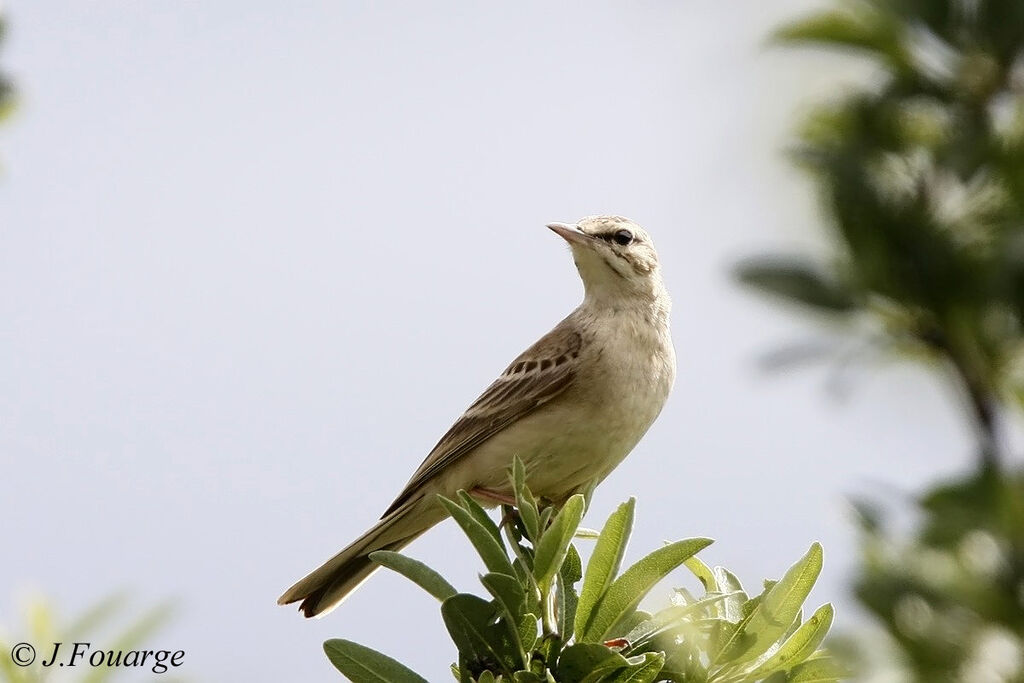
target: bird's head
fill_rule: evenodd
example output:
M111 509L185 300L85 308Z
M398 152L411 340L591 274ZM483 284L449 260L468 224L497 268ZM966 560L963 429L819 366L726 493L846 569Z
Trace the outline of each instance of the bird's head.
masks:
M570 247L578 270L583 281L587 299L596 302L614 303L624 298L657 299L664 296L664 288L661 278L658 256L648 233L639 225L624 217L603 215L583 218L575 224L553 223L547 226L566 240Z

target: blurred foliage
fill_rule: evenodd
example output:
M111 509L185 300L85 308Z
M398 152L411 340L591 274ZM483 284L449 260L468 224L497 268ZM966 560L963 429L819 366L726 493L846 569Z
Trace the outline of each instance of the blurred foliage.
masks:
M634 500L627 501L612 514L599 534L578 529L586 506L583 495L572 496L560 509L538 504L526 486L522 463L517 460L512 471L517 507L504 507L504 523L499 527L471 497L460 491L459 502L441 499L477 551L487 570L480 578L488 596L460 593L428 566L396 552L380 551L371 556L376 563L407 576L441 602L441 615L459 654L452 673L460 683L511 681L518 683L648 683L656 680L683 683L801 683L837 681L843 671L820 646L832 623L833 608L825 604L804 621L801 608L822 567L822 549L816 544L778 581L765 581L762 593L750 599L737 578L724 568L710 568L694 556L712 541L699 537L666 544L619 573L633 522ZM390 657L347 640L333 639L323 644L328 659L354 682L424 683L424 679ZM674 589L670 606L651 614L637 607L654 586L679 566L685 566L698 578L704 593L698 596L683 588ZM581 535L597 539L584 575L573 539Z
M1019 407L1024 399L1024 78L1024 4L1017 0L844 0L835 7L787 25L775 35L784 44L815 44L858 52L877 66L870 84L816 108L803 123L792 157L816 179L838 246L833 262L821 264L799 257L751 259L738 268L740 280L834 317L868 317L879 324L889 349L940 360L948 366L964 389L982 434L990 434L999 402L1006 399ZM999 456L988 442L979 454L992 461Z
M0 70L0 122L13 110L14 102L14 89L12 84L8 77ZM2 45L6 36L7 24L1 8L0 10L0 45Z
M865 677L883 666L900 680L939 683L963 681L1024 681L1024 475L1004 476L992 470L983 470L977 475L937 486L916 501L917 523L908 540L894 534L879 508L863 501L857 505L861 529L861 564L853 587L857 598L885 630L888 650L899 653L894 662L879 661L871 650L878 646L865 639L846 639Z
M0 628L0 683L41 683L52 678L56 672L40 665L53 652L54 643L63 642L60 659L67 659L73 642L89 642L92 646L91 651L101 650L130 651L144 646L147 640L166 626L172 617L173 609L168 602L144 609L139 616L133 616L133 611L125 594L114 594L95 603L71 619L62 619L47 602L38 600L28 605L24 611L26 623L15 632ZM74 671L66 668L60 671L60 680L76 680L85 683L100 683L139 675L139 670L129 667L90 666L80 660ZM18 643L29 643L35 647L35 661L27 666L19 666L12 660L12 650ZM166 673L160 676L161 680L178 680L174 674ZM151 667L145 667L141 670L151 674Z
M798 256L753 258L737 266L740 281L836 321L848 321L857 336L872 328L869 346L936 363L954 379L965 399L966 415L977 436L977 468L972 474L933 487L915 499L913 528L903 532L874 504L858 502L862 532L861 563L853 584L857 599L883 629L881 642L865 636L851 639L864 678L900 681L1024 681L1024 475L1007 466L1008 452L1000 431L1005 414L1018 418L1024 397L1024 2L1018 0L836 0L830 7L780 28L773 38L784 45L809 45L859 54L875 67L868 83L814 109L801 125L792 157L817 183L834 238L835 250L828 263Z

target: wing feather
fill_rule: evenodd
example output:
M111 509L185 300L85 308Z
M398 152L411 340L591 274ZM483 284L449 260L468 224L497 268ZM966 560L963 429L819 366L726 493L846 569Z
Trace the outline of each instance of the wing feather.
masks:
M400 494L383 515L386 516L406 502L426 482L499 432L568 389L576 378L576 361L583 343L582 337L566 319L513 361L441 438L428 455Z

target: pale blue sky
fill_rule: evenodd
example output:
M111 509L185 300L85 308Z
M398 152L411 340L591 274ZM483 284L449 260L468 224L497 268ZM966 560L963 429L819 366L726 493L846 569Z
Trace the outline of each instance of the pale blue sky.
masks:
M345 637L385 650L434 680L445 680L453 656L434 601L397 577L378 574L333 615L313 622L274 604L281 591L373 523L443 431L511 359L576 305L582 291L566 248L543 224L606 211L629 215L654 234L675 303L673 328L681 367L674 395L648 437L599 490L587 523L595 527L626 496L640 497L631 558L667 540L700 535L719 539L702 557L731 567L751 586L779 574L816 539L825 544L826 568L812 600L838 602L840 627L851 618L844 583L855 546L841 496L876 480L910 488L968 463L969 438L945 385L922 369L892 364L859 371L849 401L829 400L825 367L769 377L755 371L759 354L819 333L819 325L739 291L726 274L735 258L770 249L816 249L821 235L812 189L781 157L796 114L850 71L842 60L764 48L765 32L811 0L713 2L477 3L55 2L9 2L10 38L2 58L23 92L20 112L0 133L4 172L0 182L0 516L8 522L0 579L0 623L11 625L28 596L44 593L69 613L116 589L129 588L143 603L178 598L180 618L148 646L187 650L183 674L196 681L339 680L319 649L324 638ZM408 549L469 590L479 569L454 527L446 522Z

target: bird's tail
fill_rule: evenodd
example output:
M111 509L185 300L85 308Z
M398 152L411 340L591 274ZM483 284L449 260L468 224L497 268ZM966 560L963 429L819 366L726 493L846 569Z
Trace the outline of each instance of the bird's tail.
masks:
M376 550L398 550L405 546L438 522L442 517L423 510L417 501L412 501L387 515L369 530L321 566L313 571L290 588L278 599L278 604L284 605L300 601L299 610L307 617L321 616L337 607L347 596L364 582L379 567L367 557Z

